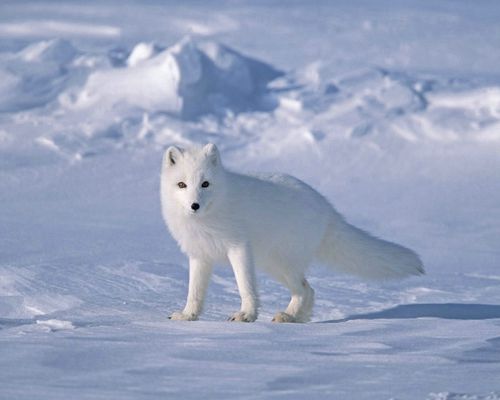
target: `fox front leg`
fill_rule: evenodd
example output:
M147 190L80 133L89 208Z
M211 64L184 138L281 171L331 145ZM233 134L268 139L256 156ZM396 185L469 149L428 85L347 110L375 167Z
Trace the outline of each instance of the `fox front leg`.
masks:
M248 322L252 322L256 320L258 315L258 298L256 288L256 281L254 264L251 253L247 246L242 246L231 249L228 253L228 258L232 266L235 276L241 299L241 307L240 311L235 313L229 317L229 321Z
M197 320L202 311L205 297L209 281L213 268L212 264L195 258L190 258L189 263L189 284L187 300L185 307L182 311L173 313L169 318L173 320L188 320L190 321Z

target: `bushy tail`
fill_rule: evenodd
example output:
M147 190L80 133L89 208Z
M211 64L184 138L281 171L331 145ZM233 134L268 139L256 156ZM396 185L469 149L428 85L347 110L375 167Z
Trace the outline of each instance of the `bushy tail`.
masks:
M393 278L401 278L407 276L425 274L423 265L418 255L411 250L400 245L377 238L364 231L349 224L341 218L336 221L332 221L329 225L318 253L319 260L338 271L358 276L364 278L380 279Z

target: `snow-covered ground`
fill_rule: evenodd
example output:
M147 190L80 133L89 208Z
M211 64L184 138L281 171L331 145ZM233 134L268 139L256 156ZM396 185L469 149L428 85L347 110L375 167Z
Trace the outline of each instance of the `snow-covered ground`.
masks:
M6 399L324 398L345 399L500 399L500 55L500 3L493 1L384 1L148 2L88 1L3 1L0 5L0 396ZM273 325L270 317L287 304L287 291L265 276L259 276L262 307L258 323L240 324L223 321L240 305L232 271L224 266L215 271L204 316L199 322L170 322L166 316L183 305L187 287L186 260L164 227L159 206L159 171L162 151L167 145L210 142L218 143L227 167L241 171L277 171L291 173L316 187L353 223L383 237L411 247L421 255L427 270L426 277L378 284L337 276L315 265L309 276L317 298L313 323Z

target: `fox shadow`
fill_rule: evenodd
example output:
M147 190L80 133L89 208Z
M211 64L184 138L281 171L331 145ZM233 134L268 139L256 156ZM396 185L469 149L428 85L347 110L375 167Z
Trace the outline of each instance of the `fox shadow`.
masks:
M427 304L423 303L421 304L411 304L399 305L382 311L353 315L341 319L322 321L320 323L338 323L356 320L398 319L434 318L460 320L480 320L500 318L500 305L484 304L439 303L435 304L431 303Z

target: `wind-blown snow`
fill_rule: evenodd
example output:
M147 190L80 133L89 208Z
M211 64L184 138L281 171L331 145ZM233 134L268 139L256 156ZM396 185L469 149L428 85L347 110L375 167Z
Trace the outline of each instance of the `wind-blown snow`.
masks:
M500 185L500 52L500 6L494 2L334 2L198 3L190 5L159 2L109 2L2 2L0 17L0 398L18 399L276 398L395 399L500 399ZM313 322L305 325L271 325L272 314L286 306L288 293L272 280L259 275L262 308L256 324L230 324L224 319L238 307L238 292L230 269L216 268L202 321L189 323L168 321L169 313L183 306L187 288L187 263L162 223L159 202L159 170L163 148L172 144L185 145L215 141L227 167L241 171L279 171L293 174L320 190L351 222L380 236L415 249L422 257L429 275L397 283L375 284L332 274L315 265L308 278L317 295Z
M192 119L207 113L241 112L269 107L266 103L266 85L282 73L263 63L241 55L233 50L211 41L196 43L187 37L175 45L163 50L154 44L138 43L128 56L125 68L104 68L91 72L83 88L74 89L77 93L67 93L60 98L63 106L80 112L89 110L110 116L118 109L126 108L125 112L130 114L130 109L138 109L144 112L165 112L186 119Z

